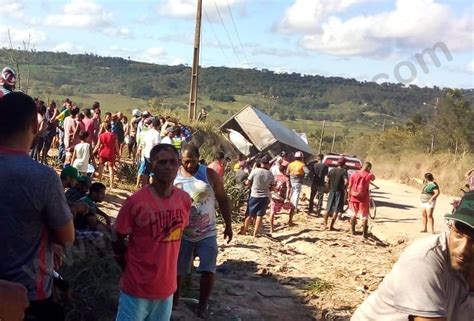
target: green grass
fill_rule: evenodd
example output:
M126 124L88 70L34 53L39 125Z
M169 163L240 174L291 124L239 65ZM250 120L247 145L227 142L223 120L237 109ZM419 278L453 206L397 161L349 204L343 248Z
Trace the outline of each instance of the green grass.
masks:
M312 294L319 294L327 292L331 290L334 286L333 284L327 281L317 278L308 284L305 289Z

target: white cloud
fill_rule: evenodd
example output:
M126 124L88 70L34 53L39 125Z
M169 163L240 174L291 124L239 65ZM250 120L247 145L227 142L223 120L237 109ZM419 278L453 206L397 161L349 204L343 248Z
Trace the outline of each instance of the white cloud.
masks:
M359 56L384 58L409 54L413 54L424 48L431 48L435 43L442 42L446 44L450 51L473 51L472 33L474 28L472 18L469 13L457 16L448 5L440 4L433 0L396 0L396 7L391 11L355 16L345 20L335 15L345 12L350 7L365 1L361 0L333 1L327 0L297 0L287 11L277 30L285 33L294 32L303 33L300 44L304 48L318 52L341 56Z
M66 52L72 54L76 54L85 52L84 51L84 47L79 45L74 44L70 42L65 42L55 45L52 49L51 47L51 51L56 52Z
M23 0L0 0L0 17L5 17L0 20L4 23L10 24L16 22L23 22L29 24L31 24L29 20L25 15L25 8Z
M472 61L467 64L466 63L465 70L469 73L474 74L474 60Z
M48 15L45 19L45 24L50 26L59 27L82 28L89 28L106 27L111 25L113 14L102 7L93 0L72 0L64 6L61 13Z
M10 47L10 43L9 34L10 34L11 41L14 48L19 48L24 49L25 44L29 44L29 49L33 49L37 45L46 40L47 38L45 33L41 31L33 29L29 29L9 28L8 26L4 26L0 25L0 47Z
M163 4L158 5L157 10L160 15L178 18L190 19L196 17L197 5L197 0L165 0L167 1ZM216 0L214 1L203 1L203 19L210 18L208 19L214 20L218 18L219 14L224 18L229 16L227 5L231 7L237 3L241 4L248 0Z
M23 11L24 7L23 1L21 0L0 0L0 15L5 16L10 16L19 12L19 11Z
M144 62L153 63L164 63L167 59L167 54L165 50L163 48L159 47L154 47L146 50L137 56L137 60Z
M296 0L286 11L284 16L278 27L277 27L279 31L284 33L301 32L312 32L320 30L320 25L329 14L342 12L351 7L361 3L371 1L369 0L340 0L336 1L332 0Z
M118 28L110 27L112 28L105 28L103 31L104 34L111 37L118 37L126 39L133 38L133 35L129 28L124 27Z

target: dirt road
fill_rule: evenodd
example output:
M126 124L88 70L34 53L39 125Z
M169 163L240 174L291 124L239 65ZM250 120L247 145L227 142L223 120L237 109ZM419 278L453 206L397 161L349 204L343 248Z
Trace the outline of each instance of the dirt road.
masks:
M381 189L373 192L377 207L377 216L373 224L372 232L379 237L390 242L398 239L404 237L411 239L420 237L421 225L420 194L421 187L418 189L391 181L383 180L377 180L376 183ZM453 196L441 194L438 199L434 213L435 223L435 231L445 231L446 225L443 216L451 211L451 207L450 203L454 198Z
M378 207L376 220L370 222L372 238L364 240L361 235L352 236L349 232L350 227L348 221L337 221L336 226L340 231L325 231L322 226L322 219L301 212L295 216L296 226L287 227L287 215L283 214L276 218L276 232L271 236L254 237L237 235L238 225L234 226L234 240L226 245L220 234L218 241L219 250L216 286L211 298L209 320L229 321L236 320L283 320L349 320L353 311L378 285L389 271L403 249L413 240L428 235L420 232L421 226L418 189L390 181L376 180L381 189L373 193ZM184 292L184 297L179 308L173 312L173 320L199 320L193 313L198 295L199 275L193 274L191 283ZM442 216L450 211L451 196L441 195L435 211L435 229L442 232L446 228ZM127 194L115 190L109 197L106 207L109 212L115 211ZM268 222L265 222L264 233L268 233ZM308 206L303 202L302 209ZM307 187L304 192L309 195Z

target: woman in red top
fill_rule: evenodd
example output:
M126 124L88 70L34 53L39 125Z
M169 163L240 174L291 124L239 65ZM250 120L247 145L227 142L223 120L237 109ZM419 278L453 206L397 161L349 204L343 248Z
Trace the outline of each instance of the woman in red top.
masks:
M99 179L101 182L104 168L104 165L108 165L110 177L110 188L114 188L114 166L116 157L120 158L118 142L117 136L111 131L111 126L110 121L104 125L105 132L100 135L98 144L94 150L94 154L99 153L99 165L98 169Z

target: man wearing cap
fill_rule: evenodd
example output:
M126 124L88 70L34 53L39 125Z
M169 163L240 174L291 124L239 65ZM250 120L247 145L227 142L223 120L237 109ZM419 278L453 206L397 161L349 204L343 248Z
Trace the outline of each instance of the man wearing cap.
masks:
M366 321L377 320L404 321L408 320L419 321L427 320L434 321L472 321L474 314L474 215L474 192L469 192L463 197L459 207L454 214L445 216L448 221L449 231L416 241L403 252L391 271L385 278L376 291L369 296L355 312L350 321Z
M77 169L69 165L67 165L61 172L60 176L62 184L64 188L70 188L74 187L77 183L80 177L78 172Z
M303 181L305 174L305 165L303 161L303 154L301 151L297 151L294 156L295 156L295 160L289 164L287 170L286 174L290 177L291 191L290 197L290 201L294 206L296 212L298 212L299 197L301 192Z

